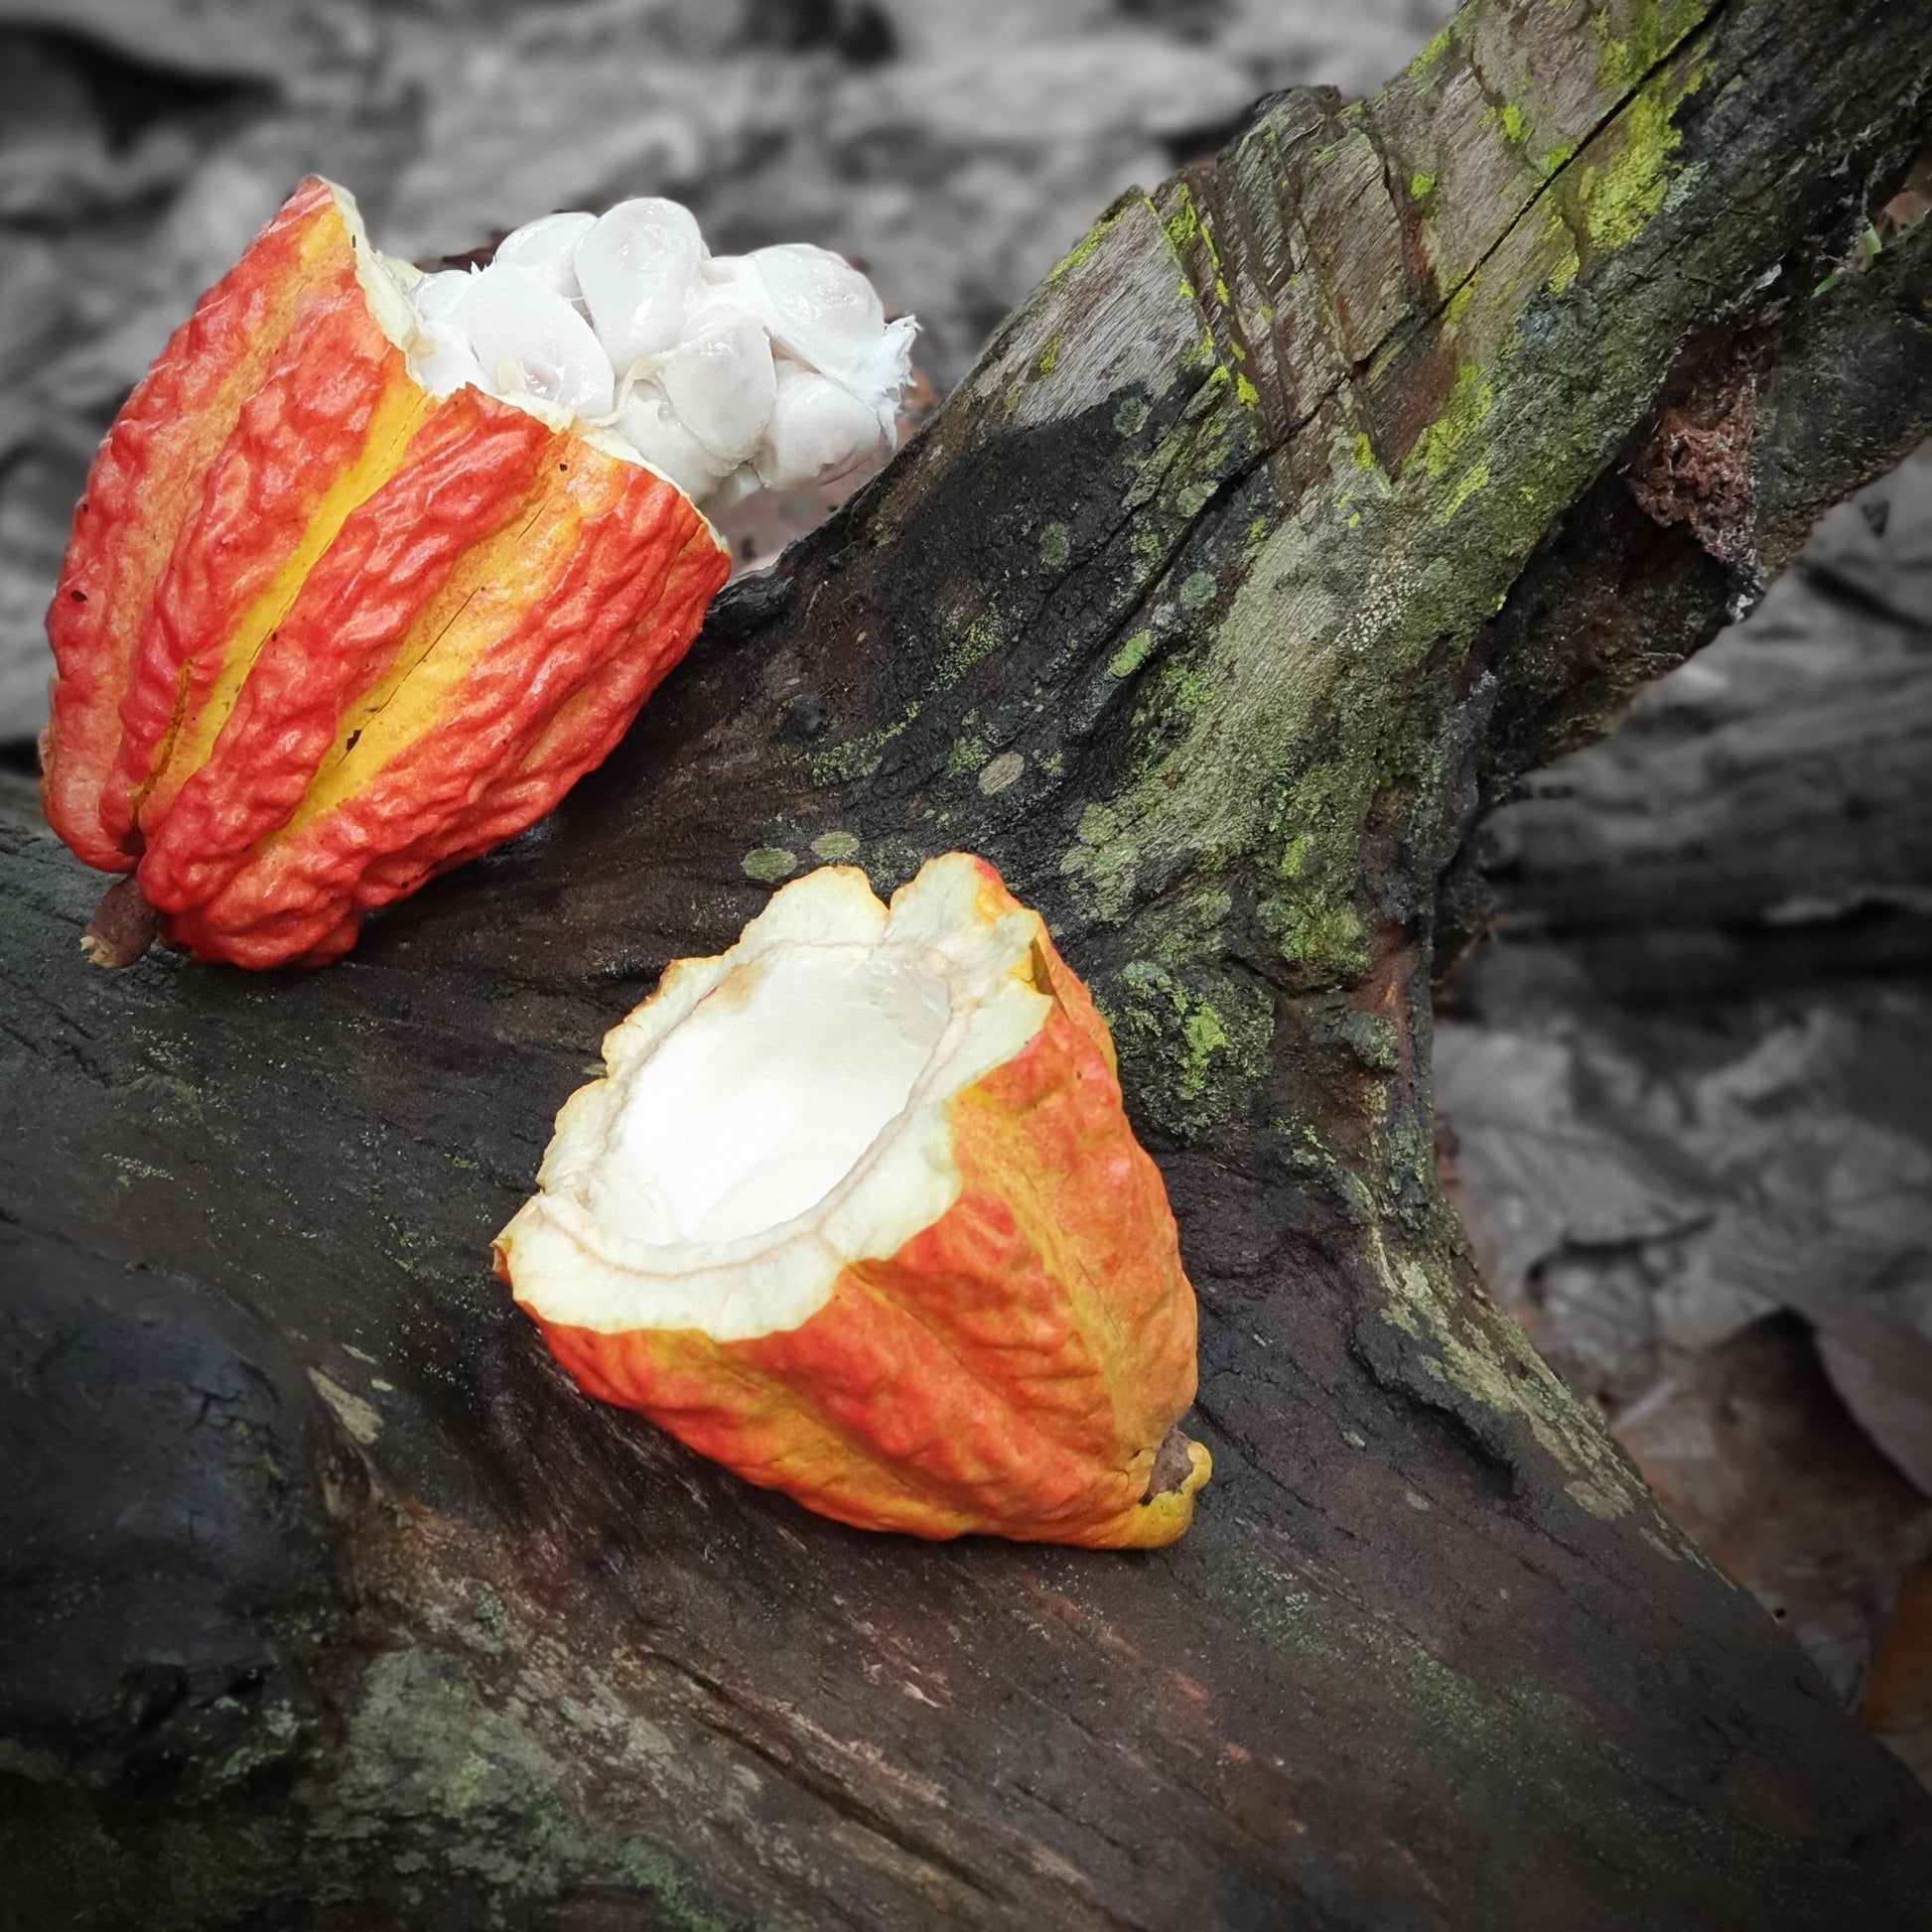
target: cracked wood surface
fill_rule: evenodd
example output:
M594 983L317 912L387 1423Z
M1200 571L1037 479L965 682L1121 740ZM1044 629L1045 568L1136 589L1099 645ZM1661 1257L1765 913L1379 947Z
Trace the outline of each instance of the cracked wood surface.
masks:
M99 887L13 804L5 841L1 1006L16 1104L0 1170L12 1446L0 1728L24 1923L224 1924L299 1899L317 1924L1225 1926L1911 1926L1932 1876L1925 1798L1840 1712L1780 1632L1665 1522L1606 1440L1481 1296L1432 1172L1427 997L1439 906L1457 932L1456 851L1478 806L1714 631L1821 508L1909 448L1932 421L1925 226L1813 299L1928 136L1923 0L1472 5L1374 101L1285 95L1216 164L1121 202L1007 326L916 447L768 577L739 585L618 755L543 827L378 922L354 958L320 975L247 977L156 956L118 976L86 969L74 944ZM951 846L985 851L1042 911L1113 1021L1136 1119L1167 1173L1203 1312L1200 1426L1218 1470L1187 1540L1142 1557L863 1537L748 1489L568 1387L487 1274L486 1240L528 1190L554 1109L668 957L725 945L774 882L824 859L856 860L885 888ZM1665 410L1733 410L1749 369L1751 466L1714 556L1693 519L1659 524L1630 492Z

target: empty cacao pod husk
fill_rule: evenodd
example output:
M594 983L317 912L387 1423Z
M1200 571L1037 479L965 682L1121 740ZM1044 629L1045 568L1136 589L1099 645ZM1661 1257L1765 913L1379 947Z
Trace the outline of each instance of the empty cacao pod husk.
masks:
M672 963L656 993L606 1038L607 1077L576 1093L561 1112L534 1196L497 1238L497 1266L559 1359L592 1395L639 1410L699 1451L843 1522L942 1539L973 1532L1098 1547L1157 1547L1184 1533L1211 1462L1175 1426L1196 1391L1196 1311L1160 1173L1128 1126L1107 1027L1035 913L1016 902L987 863L957 853L932 862L885 907L856 869L830 867L782 889L727 954Z

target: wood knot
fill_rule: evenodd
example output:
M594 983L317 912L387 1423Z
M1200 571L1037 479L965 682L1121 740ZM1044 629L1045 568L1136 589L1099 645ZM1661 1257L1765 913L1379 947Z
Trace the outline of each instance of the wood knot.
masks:
M1629 483L1640 506L1658 525L1686 524L1706 552L1734 571L1749 575L1755 568L1755 500L1750 459L1755 417L1756 381L1748 365L1738 364L1728 381L1702 398L1663 406L1655 428L1629 470Z

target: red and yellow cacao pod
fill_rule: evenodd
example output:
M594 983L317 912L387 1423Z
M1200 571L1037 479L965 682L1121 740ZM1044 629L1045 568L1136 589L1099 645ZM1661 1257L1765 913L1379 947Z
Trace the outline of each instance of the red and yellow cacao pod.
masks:
M533 1197L496 1239L496 1267L570 1374L591 1394L640 1411L696 1449L837 1520L938 1539L974 1532L1097 1547L1157 1547L1183 1534L1211 1462L1173 1427L1195 1395L1195 1308L1161 1176L1126 1122L1108 1029L1035 913L1016 902L987 863L957 853L930 863L884 907L857 869L829 867L783 889L725 955L673 962L656 993L606 1037L607 1077L577 1092L561 1111Z
M366 913L530 825L610 752L645 698L688 647L730 563L717 534L683 491L563 411L463 387L439 400L410 371L418 322L389 266L373 255L347 194L309 180L179 330L115 421L94 463L49 620L57 670L44 754L46 811L57 832L90 866L133 875L164 935L202 957L256 967L327 962L351 946Z

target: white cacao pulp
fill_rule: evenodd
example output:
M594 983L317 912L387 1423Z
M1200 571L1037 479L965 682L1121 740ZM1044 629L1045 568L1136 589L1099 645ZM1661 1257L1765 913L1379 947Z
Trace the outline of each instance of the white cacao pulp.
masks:
M601 216L576 211L543 216L506 236L487 267L421 275L406 263L377 257L411 308L410 364L419 381L440 397L468 383L538 412L587 424L602 447L659 471L712 513L759 486L791 487L839 476L892 442L916 325L908 316L887 324L879 297L865 276L835 253L805 244L778 244L742 257L712 257L689 210L666 199L642 198L620 204Z

